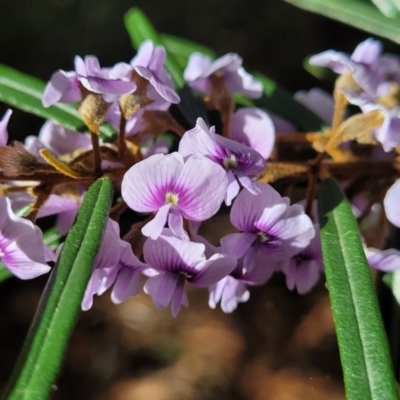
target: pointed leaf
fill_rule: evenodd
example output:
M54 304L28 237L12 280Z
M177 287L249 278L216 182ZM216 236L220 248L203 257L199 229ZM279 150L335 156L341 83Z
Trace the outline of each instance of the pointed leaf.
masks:
M55 120L60 124L70 129L83 131L87 130L78 111L73 104L66 104L58 103L50 107L46 108L42 105L42 96L45 86L44 82L36 78L18 71L5 65L0 64L0 100L19 109L46 119ZM103 139L111 139L115 133L112 127L108 125L103 125L100 130Z
M370 268L366 260L357 225L350 206L337 183L330 178L325 180L320 184L318 201L321 230L321 238L327 284L335 323L345 383L346 399L351 400L391 400L398 399L396 384L393 375L387 341L376 297Z
M386 17L372 3L356 0L286 0L287 2L304 9L314 12L350 25L368 32L368 33L381 36L400 44L400 15L393 18Z
M92 266L100 245L109 209L112 199L112 184L109 178L97 180L89 189L86 194L74 225L69 232L58 260L52 272L39 304L35 317L30 329L8 390L7 400L21 399L28 400L47 399L53 383L59 371L65 350L79 311L84 293L92 271Z

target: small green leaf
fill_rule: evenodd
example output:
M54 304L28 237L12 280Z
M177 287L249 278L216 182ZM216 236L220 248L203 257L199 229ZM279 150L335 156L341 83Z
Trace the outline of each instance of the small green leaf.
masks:
M83 131L87 129L84 124L81 117L74 104L66 104L58 103L47 108L42 105L42 96L45 86L44 82L36 78L18 71L5 65L0 64L0 100L19 109L46 119L54 120L60 124L70 129ZM115 133L112 127L108 125L103 125L100 130L103 139L109 139L113 137Z
M138 49L138 48L142 42L149 39L156 45L162 45L164 44L162 39L153 26L145 14L140 9L133 7L125 13L124 20L125 26L131 39L134 48ZM183 70L175 59L172 53L168 53L165 64L176 86L180 88L184 86L185 82L183 78Z
M92 266L100 245L112 198L112 184L109 178L97 180L89 189L86 194L76 220L67 237L57 262L51 273L48 283L44 291L10 384L7 397L8 400L34 400L47 399L53 383L59 371L65 350L79 311L85 290L92 272Z
M329 178L320 183L318 201L322 246L326 277L336 329L344 377L347 400L398 400L396 384L392 370L388 345L377 301L370 269L366 259L357 225L350 206L337 183Z
M372 3L356 0L285 0L288 2L299 7L325 16L353 26L363 30L371 34L382 36L400 44L400 16L398 15L394 18L385 17Z
M5 266L4 264L0 262L0 283L12 277L13 275Z

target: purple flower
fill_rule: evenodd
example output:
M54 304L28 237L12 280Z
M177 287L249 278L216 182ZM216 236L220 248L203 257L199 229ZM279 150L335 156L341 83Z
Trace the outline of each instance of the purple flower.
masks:
M154 100L158 100L157 94L170 103L179 103L180 99L176 92L173 90L171 78L167 72L164 65L165 64L166 54L165 49L161 46L154 47L153 43L149 40L144 41L138 49L137 55L131 60L131 65L136 72L143 78L150 82L150 90L153 90L154 95L148 91L148 97Z
M389 189L386 194L383 202L386 215L387 219L394 225L400 228L400 209L399 205L400 193L400 180L397 180Z
M118 304L123 302L128 297L137 295L141 288L141 279L142 275L153 276L158 273L147 266L147 264L143 263L134 255L130 244L121 240L120 243L122 250L119 265L118 276L117 274L111 295L112 303ZM109 284L105 287L108 288Z
M93 272L86 289L82 303L82 309L86 311L92 307L94 294L101 295L114 284L112 295L112 299L114 303L122 302L126 297L136 295L140 289L140 273L148 268L146 265L138 260L132 251L130 244L120 239L120 234L119 225L114 221L109 218L99 251L95 259Z
M203 244L191 242L177 238L173 234L170 230L164 229L157 240L148 239L145 243L143 251L146 262L150 267L159 272L158 275L149 278L144 287L145 292L151 296L155 306L159 309L165 308L171 303L172 316L176 317L182 305L187 306L188 302L184 287L186 281L195 286L200 287L207 287L214 284L226 276L235 268L236 260L232 257L220 254L215 254L207 260L204 254L206 248Z
M329 125L332 123L334 107L334 103L333 96L325 91L319 88L313 88L308 91L299 91L295 93L294 98L299 102L312 111L322 119Z
M8 123L12 113L12 109L8 109L1 120L0 121L0 146L5 146L7 145L8 137L8 133L7 129Z
M272 120L269 115L260 109L256 108L239 108L232 116L231 125L230 138L257 151L264 159L268 159L270 157L274 147L275 139L275 128Z
M209 129L201 118L198 117L196 127L185 133L180 142L179 147L179 152L185 157L194 154L200 154L205 156L225 168L228 180L228 184L225 201L228 206L239 192L240 186L237 180L253 194L258 194L258 189L249 177L249 175L255 175L264 171L266 162L260 153L247 146L241 144L233 140L228 139L216 134L214 126Z
M226 313L231 313L237 308L238 304L248 301L250 294L247 289L247 285L255 286L264 284L269 280L277 269L277 263L271 263L260 251L255 257L252 264L246 269L243 264L244 262L244 257L239 259L235 268L230 274L230 275L213 285L209 287L209 306L214 309L219 301L221 304L221 309Z
M400 268L400 251L395 249L380 250L373 248L364 248L367 260L371 268L377 269L386 272L395 270Z
M308 246L303 249L298 253L290 258L280 263L281 270L286 274L286 283L289 290L296 289L299 294L305 294L311 290L315 286L319 279L320 275L324 268L323 263L322 252L319 233L318 235L319 228L318 225L314 225L316 233L317 233L311 241Z
M382 43L370 38L359 44L356 48L351 56L344 53L331 50L312 56L308 62L313 65L328 67L338 74L350 73L357 85L362 89L362 93L357 93L350 90L344 90L345 94L353 104L358 104L366 100L373 100L381 96L389 91L389 85L386 81L385 68L382 68L380 57L382 52Z
M263 87L262 83L244 70L242 66L242 58L238 55L233 53L229 53L213 61L208 57L199 53L193 53L190 57L186 68L184 72L184 78L191 87L203 93L207 94L211 94L211 85L209 79L211 75L223 76L224 82L228 90L232 93L241 93L250 98L258 98L262 95Z
M114 68L101 68L98 59L94 56L86 56L84 60L80 57L76 55L75 60L75 71L66 72L62 70L58 70L53 74L44 91L42 101L44 106L48 107L58 102L66 103L80 101L82 97L81 85L90 92L104 95L106 101L111 102L118 96L133 92L136 88L136 84L128 79L120 75L120 68L118 63Z
M45 249L40 229L30 221L19 217L13 213L9 199L1 196L0 199L0 259L9 270L16 276L21 279L31 279L48 272L50 268L46 263Z
M382 144L382 147L385 152L389 152L396 148L396 147L400 145L400 107L396 107L389 109L379 104L372 102L366 102L359 105L361 109L365 114L374 110L380 110L382 113L384 118L381 126L373 130L373 135L376 140Z
M43 160L39 152L40 149L45 148L58 157L65 158L64 156L70 157L70 155L78 150L82 150L91 149L92 146L90 137L79 132L65 128L53 121L47 121L41 128L38 136L28 136L25 140L25 148L31 153L41 160Z
M199 156L191 156L184 162L182 155L178 153L173 153L169 155L156 154L136 164L128 170L123 179L121 189L122 197L131 209L140 212L156 212L154 219L141 228L144 235L155 239L160 235L167 220L169 226L177 236L186 238L187 234L183 229L183 218L195 221L202 221L209 218L217 212L223 200L227 186L226 174L222 168L205 157Z
M240 258L244 256L244 268L250 270L258 256L263 255L269 262L282 261L293 256L309 245L310 241L315 235L314 227L309 217L305 214L302 206L297 204L291 206L288 198L282 197L269 184L256 183L260 193L253 196L247 189L243 189L234 202L232 207L230 216L232 224L241 232L227 235L221 239L222 248L224 253Z

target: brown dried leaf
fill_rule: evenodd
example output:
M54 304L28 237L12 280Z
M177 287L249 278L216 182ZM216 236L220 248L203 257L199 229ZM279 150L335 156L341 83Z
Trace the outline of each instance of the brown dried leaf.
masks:
M271 183L283 178L287 177L301 174L305 174L305 177L308 172L308 165L302 164L287 163L273 162L269 162L265 170L259 177L258 182Z

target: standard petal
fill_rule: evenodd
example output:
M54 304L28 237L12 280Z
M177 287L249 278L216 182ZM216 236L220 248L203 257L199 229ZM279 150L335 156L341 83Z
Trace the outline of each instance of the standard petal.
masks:
M256 239L256 235L252 233L246 232L236 233L229 234L223 237L220 241L222 248L222 252L230 255L234 257L239 258L243 257L246 252L250 247Z
M128 170L123 179L121 189L122 196L129 207L138 212L152 212L158 210L166 201L166 194L172 191L183 169L184 165L182 156L178 153L173 153L169 155L156 154L136 164Z
M234 113L232 117L230 138L238 142L250 147L258 152L266 159L270 158L275 142L275 129L274 124L270 116L262 110L255 108L241 108Z
M181 210L184 217L190 220L198 221L202 221L211 217L218 211L225 196L227 188L227 178L224 169L207 158L193 155L186 162L179 178L173 190L174 192L179 194L178 206Z
M194 154L197 155L203 155L218 163L221 163L225 153L222 147L215 139L214 128L208 129L203 119L198 118L195 127L184 134L179 144L179 153L186 157Z
M162 235L156 240L148 239L145 243L143 249L144 258L149 266L160 271L168 271L177 273L182 272L190 274L197 264L205 260L205 245L200 243L191 242L177 238L169 229L164 229Z

